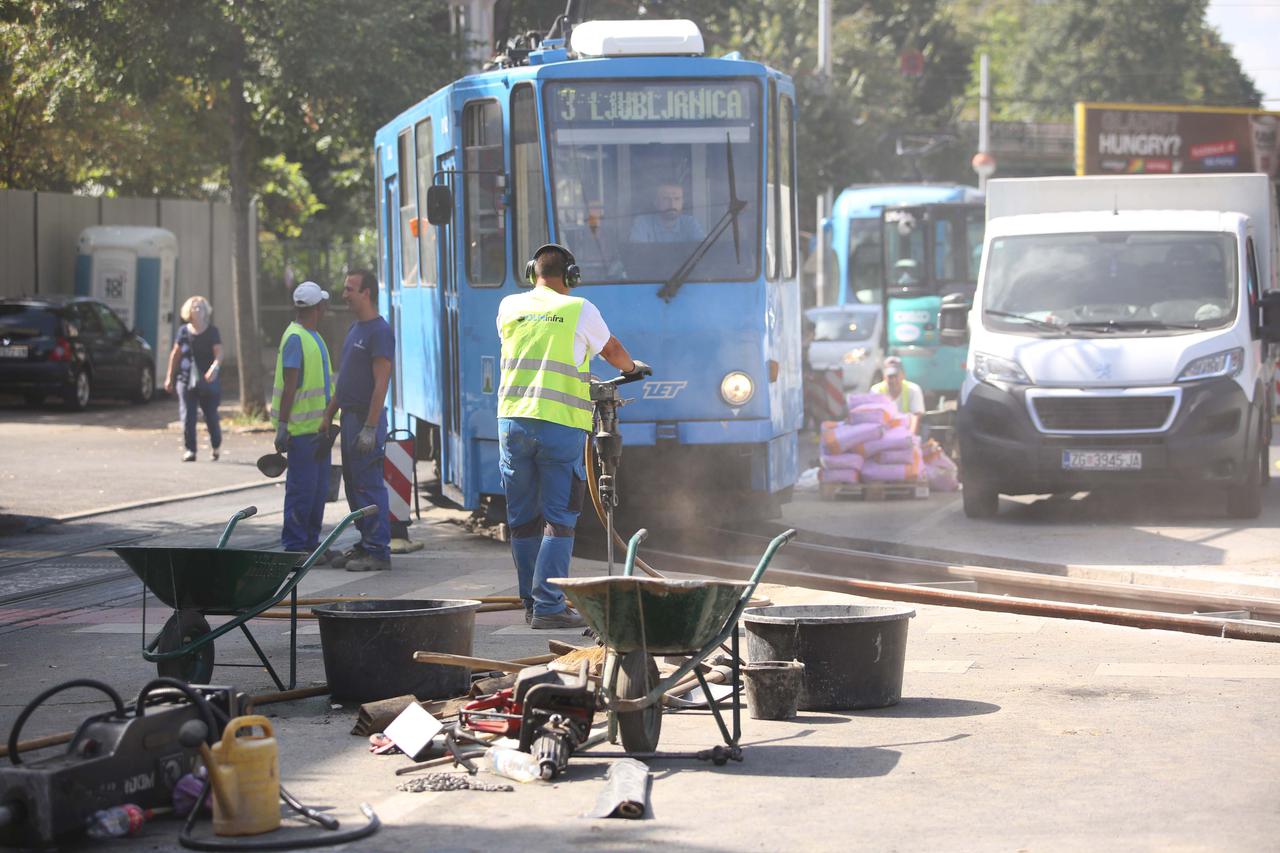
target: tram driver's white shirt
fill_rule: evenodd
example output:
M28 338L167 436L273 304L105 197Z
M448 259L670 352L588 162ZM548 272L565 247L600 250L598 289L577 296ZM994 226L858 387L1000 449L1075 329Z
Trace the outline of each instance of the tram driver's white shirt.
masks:
M574 355L576 363L581 364L589 353L591 357L595 357L609 341L611 334L600 312L590 301L583 298L574 339ZM516 298L526 295L522 293L507 296L501 301L497 314L496 323L500 337L503 326L515 310L512 306Z

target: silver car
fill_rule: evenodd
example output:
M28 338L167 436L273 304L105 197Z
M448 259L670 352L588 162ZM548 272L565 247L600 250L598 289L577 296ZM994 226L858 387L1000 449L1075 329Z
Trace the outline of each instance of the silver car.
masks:
M811 369L821 371L838 370L842 373L844 390L863 392L880 379L879 372L884 356L882 345L882 310L880 305L847 304L836 306L825 306L810 308L804 313L807 319L814 324L813 338L809 345L807 356Z

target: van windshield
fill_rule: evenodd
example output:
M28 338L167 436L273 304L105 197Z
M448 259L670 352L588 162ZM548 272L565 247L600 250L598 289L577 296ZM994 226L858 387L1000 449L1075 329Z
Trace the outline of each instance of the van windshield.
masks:
M1232 324L1237 306L1237 244L1234 235L1214 232L1107 232L1016 236L992 239L983 294L984 325L991 330L1051 336L1059 327L1073 334L1112 334L1122 331L1140 334L1165 334L1221 328Z

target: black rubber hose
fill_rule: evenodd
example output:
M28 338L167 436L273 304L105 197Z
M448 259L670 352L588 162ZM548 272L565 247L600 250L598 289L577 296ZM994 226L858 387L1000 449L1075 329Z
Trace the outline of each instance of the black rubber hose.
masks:
M32 699L15 720L8 739L8 749L10 761L14 765L21 764L18 748L20 731L31 714L50 697L65 690L80 687L95 689L107 695L113 702L116 715L123 718L127 715L122 699L112 687L100 681L89 679L74 679L48 689Z
M210 851L238 851L291 850L343 844L364 838L376 832L381 826L380 820L369 804L363 802L360 807L368 822L364 826L344 832L334 832L302 838L284 839L257 839L227 840L215 838L200 839L193 836L192 831L196 817L204 807L210 788L207 778L194 807L187 817L178 839L181 846L188 849Z
M135 702L135 715L139 717L144 716L145 701L154 688L163 687L176 690L184 694L200 712L208 729L206 740L211 745L219 739L222 728L217 725L214 714L213 707L204 696L183 681L169 677L158 677L148 683L141 689Z

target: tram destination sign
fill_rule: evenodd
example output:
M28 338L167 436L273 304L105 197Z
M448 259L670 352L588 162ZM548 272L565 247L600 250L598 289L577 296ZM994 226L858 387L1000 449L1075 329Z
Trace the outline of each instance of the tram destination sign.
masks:
M1280 178L1280 113L1251 109L1172 106L1080 102L1076 106L1076 174L1260 172Z
M559 84L553 88L552 107L559 122L577 124L667 123L745 121L752 117L755 87L747 83L713 84L675 82L658 84Z

